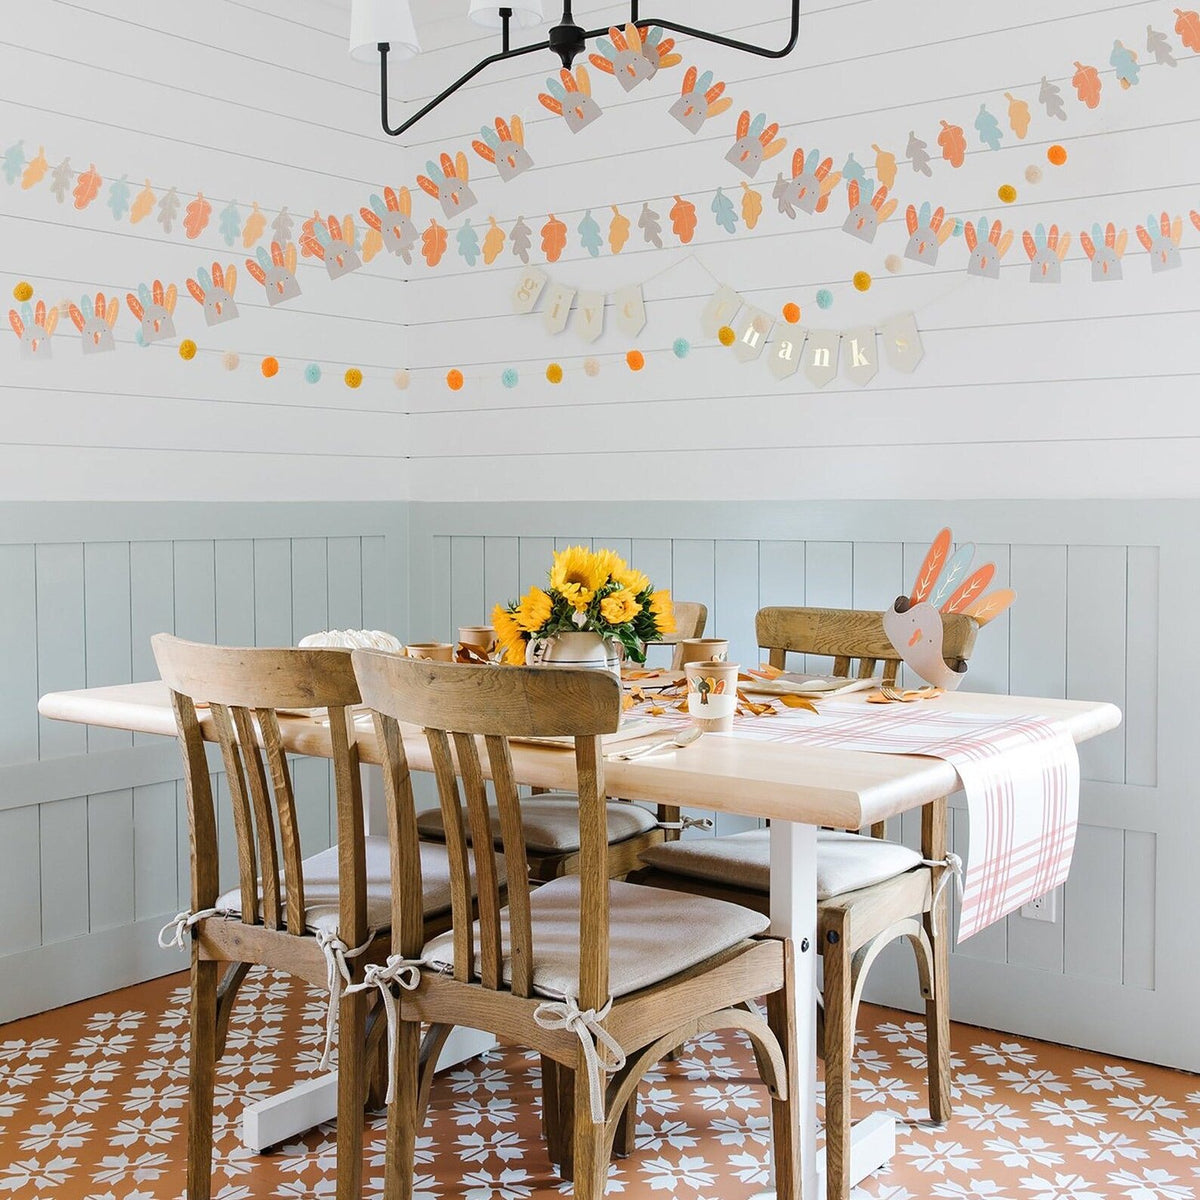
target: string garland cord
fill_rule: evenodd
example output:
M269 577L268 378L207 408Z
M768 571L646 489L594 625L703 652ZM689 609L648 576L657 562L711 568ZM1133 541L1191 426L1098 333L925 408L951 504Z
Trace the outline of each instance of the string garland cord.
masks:
M347 995L378 990L384 1007L388 1030L388 1079L386 1103L391 1104L395 1097L397 1081L396 1073L397 1061L396 1056L400 1019L399 999L393 987L413 992L420 986L421 968L427 964L425 959L406 959L399 955L391 955L383 965L369 964L364 969L362 982L345 987L342 994Z
M547 1001L538 1005L533 1014L533 1020L539 1027L548 1031L568 1030L579 1038L589 1082L590 1113L593 1123L600 1124L605 1121L605 1072L619 1072L626 1064L626 1056L620 1044L605 1028L603 1023L611 1013L613 1002L611 997L601 1010L581 1010L575 997L567 994L562 1001Z
M319 1064L319 1070L326 1071L330 1069L333 1045L337 1027L340 1001L345 989L355 985L349 963L369 950L377 931L370 929L362 945L352 949L334 932L319 929L315 934L315 940L326 961L328 999L326 1014L326 1029L322 1055Z

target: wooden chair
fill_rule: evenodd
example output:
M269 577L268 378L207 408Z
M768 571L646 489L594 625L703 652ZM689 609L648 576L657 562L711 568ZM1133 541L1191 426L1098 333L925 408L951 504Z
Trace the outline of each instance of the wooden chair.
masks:
M530 877L541 883L579 870L581 848L577 797L569 792L549 792L535 788L532 796L522 802L522 818ZM621 878L641 866L641 855L655 845L678 838L681 815L678 807L661 805L653 812L643 806L613 799L608 806L609 869L613 878ZM678 669L682 639L702 636L707 618L707 607L701 603L675 602L676 633L663 640L663 644L675 646L673 669ZM446 841L441 810L433 808L418 815L418 829L422 839L440 843ZM493 806L491 820L493 842L498 848L501 837L499 817Z
M363 698L374 710L384 768L395 879L393 922L396 954L378 980L393 993L396 1087L389 1115L385 1185L386 1200L409 1200L413 1192L415 1138L424 1118L437 1050L456 1023L493 1032L503 1041L531 1047L542 1055L545 1130L550 1154L581 1200L603 1196L611 1153L631 1150L638 1081L668 1050L704 1030L739 1027L749 1035L771 1096L779 1197L798 1198L797 1113L792 1091L792 946L788 941L762 936L768 920L747 908L610 881L601 734L617 729L621 706L619 682L606 672L512 667L476 668L409 660L372 651L353 652ZM508 737L574 737L582 841L579 872L531 889L526 882L524 835ZM432 756L453 871L454 920L451 932L426 942L414 902L421 885L416 814L400 720L423 726ZM501 909L484 774L492 778L509 874L509 905ZM465 883L471 863L479 880L479 923L471 924ZM767 1020L751 1011L750 1000L767 996ZM421 1044L421 1022L431 1027Z
M873 825L870 838L843 831L821 831L818 836L818 948L825 958L823 1003L828 1200L841 1200L849 1195L850 1075L856 1016L870 965L888 943L905 936L914 948L926 1013L929 1107L934 1122L948 1122L951 1112L948 981L949 926L943 875L951 869L946 838L946 798L922 808L921 853L885 840L886 824ZM769 830L756 830L728 836L667 843L643 854L646 869L630 876L636 882L732 901L768 914L770 882ZM810 608L765 608L756 615L758 645L768 648L770 665L784 669L788 652L832 656L835 675L850 676L857 658L856 677L895 681L899 661L883 630L880 612ZM970 617L951 615L944 617L944 649L949 663L964 665L973 648L978 627Z
M708 611L703 603L672 601L676 627L675 633L662 638L659 644L675 646L671 668L679 671L682 667L682 642L686 639L703 637L706 626Z
M187 1194L190 1200L208 1200L211 1193L213 1092L216 1063L222 1055L237 990L252 964L285 971L313 985L330 987L329 1035L339 1026L337 1192L338 1200L358 1200L360 1194L369 1043L377 1039L382 1050L383 1021L367 1034L371 995L351 990L369 965L384 962L390 951L391 895L388 839L366 835L351 707L361 702L348 651L321 649L244 649L195 644L161 633L151 640L160 673L170 690L185 767L191 860L191 907L164 930L159 943L191 950L191 982ZM275 710L327 708L337 807L338 845L304 859L291 777ZM204 708L220 748L229 789L238 856L239 886L221 895L216 812L201 722ZM430 934L449 927L450 873L445 848L427 847L422 850L423 902L414 906L415 918ZM380 1054L381 1080L387 1060Z

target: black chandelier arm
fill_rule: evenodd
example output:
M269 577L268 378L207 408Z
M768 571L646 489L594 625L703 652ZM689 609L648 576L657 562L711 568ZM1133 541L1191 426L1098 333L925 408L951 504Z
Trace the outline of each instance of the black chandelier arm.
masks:
M549 40L510 49L508 17L512 14L506 12L503 23L502 49L482 60L396 128L389 121L388 66L389 43L379 43L381 80L381 122L384 132L391 137L400 136L487 68L497 63L545 50L553 50L560 55L564 52ZM766 58L781 59L789 55L798 43L801 0L791 0L791 25L789 39L781 49L774 49L726 37L667 20L640 17L638 0L630 0L631 22L641 28L657 26L670 31ZM585 42L609 34L608 26L592 30L579 31L580 42ZM571 23L571 5L568 1L564 6L564 23Z
M387 136L399 137L435 108L491 65L530 53L550 48L549 41L537 44L500 51L484 59L449 86L412 116L394 129L389 121L388 76L388 63L389 43L379 43L381 60L381 111L382 127Z
M795 49L799 38L801 0L791 0L792 6L790 35L785 45L779 49L773 49L711 33L668 20L653 18L639 18L637 2L631 3L632 23L641 28L657 26L667 30L766 58L779 59L786 57Z

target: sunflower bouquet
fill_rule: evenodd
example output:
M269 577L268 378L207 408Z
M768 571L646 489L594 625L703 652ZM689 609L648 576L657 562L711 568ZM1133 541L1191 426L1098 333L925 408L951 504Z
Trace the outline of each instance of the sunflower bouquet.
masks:
M645 574L631 567L612 550L590 551L580 545L556 552L546 588L533 587L520 601L496 605L491 618L507 664L523 665L530 640L551 638L559 634L589 632L621 644L631 660L645 662L645 645L676 631L669 590L655 590Z

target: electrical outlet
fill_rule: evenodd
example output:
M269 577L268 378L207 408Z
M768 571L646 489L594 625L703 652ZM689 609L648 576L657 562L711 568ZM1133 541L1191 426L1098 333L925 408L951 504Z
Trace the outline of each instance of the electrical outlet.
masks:
M1044 896L1020 907L1020 915L1028 919L1048 923L1057 923L1059 918L1059 906L1060 888L1055 888Z

